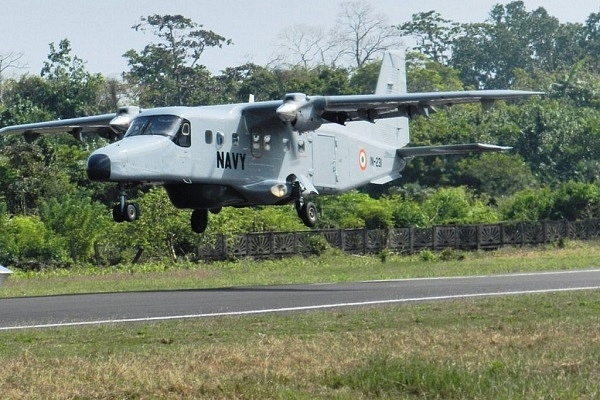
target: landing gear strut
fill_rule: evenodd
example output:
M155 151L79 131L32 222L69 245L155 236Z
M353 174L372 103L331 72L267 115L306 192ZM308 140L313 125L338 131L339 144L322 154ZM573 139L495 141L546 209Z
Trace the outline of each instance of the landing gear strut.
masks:
M119 222L127 221L128 222L132 222L138 219L140 213L138 204L127 202L127 196L125 190L122 189L120 195L120 203L115 205L112 210L113 217L114 221Z

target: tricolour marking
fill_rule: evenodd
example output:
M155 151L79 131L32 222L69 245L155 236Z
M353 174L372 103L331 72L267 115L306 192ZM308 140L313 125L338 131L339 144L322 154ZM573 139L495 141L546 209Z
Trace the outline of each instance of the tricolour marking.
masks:
M599 290L600 286L590 286L588 287L551 289L497 292L423 297L356 302L327 304L311 306L304 306L254 310L198 314L156 317L136 318L115 319L91 321L73 322L32 325L8 327L0 327L0 331L17 330L40 328L48 328L80 326L142 322L149 322L203 318L214 317L237 316L272 313L303 311L349 307L406 303L412 302L475 298L514 295L537 294L559 292L565 292L589 290Z
M365 150L364 149L360 149L359 154L359 166L362 171L366 170L367 166L367 155Z

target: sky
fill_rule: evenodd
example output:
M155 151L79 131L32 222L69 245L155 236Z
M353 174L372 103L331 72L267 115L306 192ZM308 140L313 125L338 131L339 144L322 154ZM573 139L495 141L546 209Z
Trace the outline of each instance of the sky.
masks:
M271 59L276 50L275 43L277 38L287 27L299 24L322 27L327 30L333 26L340 9L341 0L303 0L289 1L257 0L101 0L2 0L0 7L0 55L22 53L21 63L27 68L9 71L11 75L27 73L38 74L47 58L50 43L58 44L64 38L70 41L73 55L83 59L89 72L116 77L129 68L122 54L131 49L140 51L155 38L149 33L137 32L131 28L144 16L153 15L180 14L233 41L233 45L218 49L207 49L200 61L216 74L225 68L240 65L250 61L265 66ZM396 25L409 21L414 13L436 10L444 18L459 22L484 22L494 4L505 4L510 1L494 0L369 0L375 12L387 15L389 24ZM528 11L543 7L562 22L584 22L591 13L600 12L599 0L524 0Z

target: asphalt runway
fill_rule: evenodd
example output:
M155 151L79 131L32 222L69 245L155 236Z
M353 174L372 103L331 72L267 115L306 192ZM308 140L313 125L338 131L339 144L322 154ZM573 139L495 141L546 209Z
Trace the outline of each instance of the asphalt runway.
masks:
M398 304L422 301L433 301L490 296L517 295L565 291L600 289L600 269L445 278L410 279L331 284L289 285L186 290L67 295L17 298L0 298L0 331L36 328L168 320L297 311L388 304Z

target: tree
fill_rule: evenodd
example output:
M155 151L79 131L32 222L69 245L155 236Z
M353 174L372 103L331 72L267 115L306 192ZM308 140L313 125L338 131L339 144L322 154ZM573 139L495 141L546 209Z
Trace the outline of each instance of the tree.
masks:
M160 15L156 14L141 18L141 22L131 27L137 31L150 31L160 42L148 44L140 53L134 50L130 50L123 55L127 58L130 71L124 74L126 80L137 88L139 100L142 106L159 106L193 104L209 102L210 98L201 95L206 87L210 86L210 74L205 67L199 63L201 56L207 48L216 47L220 48L224 45L230 45L232 41L212 31L202 29L202 26L181 15Z
M407 54L406 63L407 61L407 88L408 92L450 91L463 90L463 86L460 80L458 71L451 67L445 66L438 62L431 60L419 53L412 52Z
M459 32L459 24L441 17L440 13L433 11L423 12L413 14L411 21L397 26L401 35L406 35L411 36L416 39L417 44L413 49L423 54L433 61L441 65L448 65L451 54L452 41Z
M351 60L352 67L359 67L365 63L374 60L385 50L399 46L401 42L399 31L389 23L386 14L377 13L366 1L350 1L341 3L341 10L332 34L341 54Z
M592 62L590 64L594 66L595 72L600 72L600 12L590 14L586 21L583 31L583 36L580 42L583 47L584 47L586 55L592 58Z
M454 184L458 186L462 185L466 185L480 193L485 193L495 198L509 196L528 187L535 187L537 182L529 166L525 162L520 155L500 153L491 153L489 154L483 154L478 157L471 157L465 158L459 161L457 170L455 174Z
M279 34L276 46L276 55L272 63L283 66L300 66L306 68L311 68L321 65L335 66L339 59L340 55L335 41L331 41L329 36L323 28L304 24L297 24L287 28Z
M71 55L71 45L67 39L62 39L57 48L52 42L50 46L50 52L40 74L48 84L41 87L45 89L43 101L44 108L53 113L58 118L71 118L86 115L92 115L115 110L106 110L99 101L99 95L105 83L104 78L99 74L91 74L85 68L85 62L78 57Z
M569 65L578 60L571 58L583 53L579 50L571 50L578 48L577 27L572 25L563 29L557 18L550 16L542 6L528 13L522 1L514 1L505 5L497 4L492 9L487 23L462 24L462 34L453 41L453 56L450 64L461 72L461 78L466 85L481 88L510 88L514 82L514 69L519 68L531 73L537 69L550 71L561 65Z
M361 65L360 67L353 69L349 83L352 93L357 94L372 94L375 92L382 61L372 61Z
M4 88L4 74L7 70L12 69L21 69L25 67L21 62L23 55L22 53L8 52L10 53L0 53L0 107L4 102L3 96Z
M553 186L571 180L583 180L587 177L592 177L598 173L593 174L589 169L596 160L600 159L600 142L597 138L600 134L600 113L597 109L582 107L576 107L567 99L548 99L550 100L526 102L519 107L511 108L511 124L519 128L512 131L512 138L507 137L504 143L513 146L515 151L522 155L540 181Z

